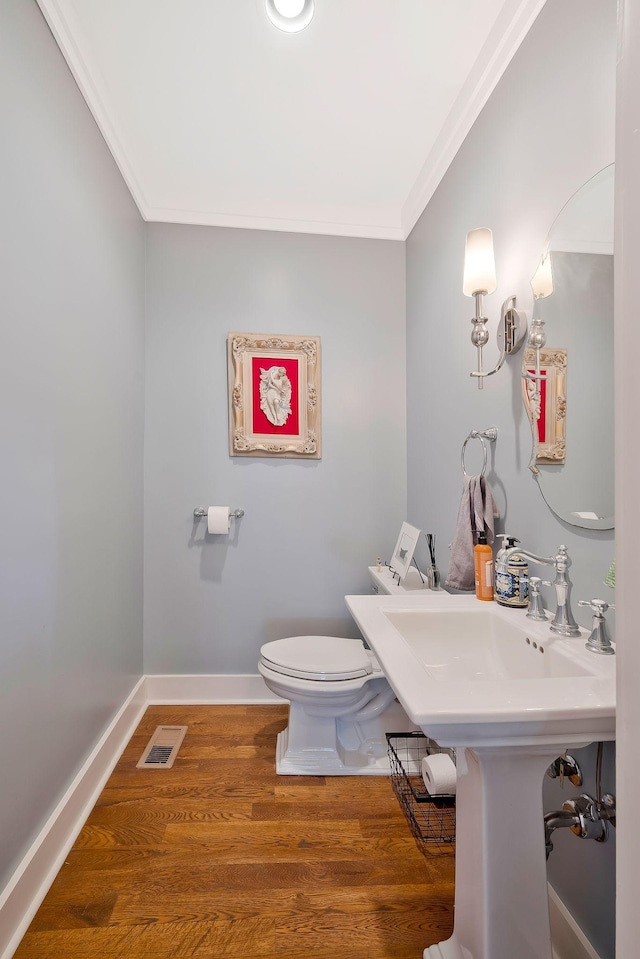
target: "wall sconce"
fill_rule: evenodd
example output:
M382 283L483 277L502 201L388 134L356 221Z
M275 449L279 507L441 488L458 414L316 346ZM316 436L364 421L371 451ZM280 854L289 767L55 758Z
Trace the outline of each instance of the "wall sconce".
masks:
M489 371L483 371L483 348L489 340L489 333L486 327L488 320L483 314L483 296L492 294L497 286L491 229L481 228L468 232L466 242L463 289L464 295L475 297L475 315L472 321L471 341L477 350L477 370L469 374L478 379L478 388L483 389L484 378L497 372L504 363L506 356L516 352L522 344L527 326L525 315L515 308L516 296L511 296L502 304L501 317L497 334L500 356L495 368Z
M546 344L546 335L544 329L544 320L537 315L539 311L536 308L537 301L553 294L553 280L551 255L549 251L542 255L540 262L531 282L534 299L534 310L527 344L538 351Z
M540 415L541 391L540 386L541 381L546 379L546 375L540 373L540 352L546 343L545 322L539 315L538 301L553 293L553 279L551 257L551 253L547 250L542 256L540 262L531 282L534 299L534 305L531 325L527 342L527 346L535 351L535 372L530 374L527 370L523 374L524 378L533 382L534 390L530 398L531 408L537 420Z

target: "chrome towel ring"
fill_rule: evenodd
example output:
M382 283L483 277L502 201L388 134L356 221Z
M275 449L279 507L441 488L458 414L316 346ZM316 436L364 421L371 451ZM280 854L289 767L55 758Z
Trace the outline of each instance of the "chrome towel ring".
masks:
M483 451L483 464L480 476L485 476L488 454L487 446L485 441L495 442L497 438L497 428L492 427L482 431L472 430L466 438L463 444L461 452L461 466L462 472L465 477L469 476L465 468L465 449L470 439L478 439L482 445Z

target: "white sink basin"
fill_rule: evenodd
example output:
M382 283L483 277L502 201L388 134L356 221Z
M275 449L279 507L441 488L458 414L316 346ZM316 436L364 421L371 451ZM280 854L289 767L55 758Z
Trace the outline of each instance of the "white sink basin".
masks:
M470 680L540 679L548 677L589 676L594 674L587 668L589 664L579 662L568 646L564 650L550 637L539 637L539 629L532 640L532 630L500 613L495 606L485 606L470 610L382 610L386 618L410 647L413 654L433 679L443 682Z
M462 745L530 742L578 745L615 736L615 657L598 656L585 649L587 630L578 637L564 638L551 633L548 623L538 623L527 619L525 610L515 610L477 601L474 597L424 593L417 596L347 596L348 607L379 660L391 684L411 719L444 745Z

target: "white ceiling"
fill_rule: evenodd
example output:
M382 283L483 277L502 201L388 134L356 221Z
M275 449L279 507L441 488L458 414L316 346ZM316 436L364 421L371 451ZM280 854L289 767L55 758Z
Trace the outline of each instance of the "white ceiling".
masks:
M397 239L407 236L545 0L315 0L315 15L309 27L297 34L284 34L265 17L264 0L37 0L146 220Z

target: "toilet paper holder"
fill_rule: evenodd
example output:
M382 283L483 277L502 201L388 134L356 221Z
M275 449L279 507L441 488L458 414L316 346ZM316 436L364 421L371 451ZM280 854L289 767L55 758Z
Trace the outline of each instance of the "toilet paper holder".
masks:
M208 509L201 507L196 507L193 512L194 517L197 518L208 517ZM238 519L244 516L244 509L234 509L236 510L230 511L229 516L232 518Z

